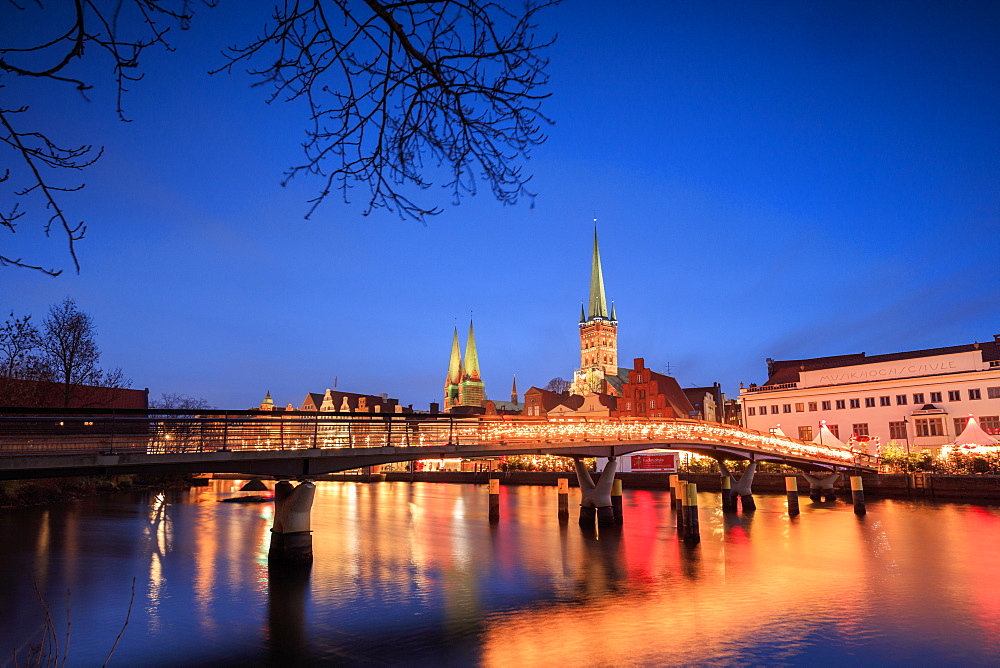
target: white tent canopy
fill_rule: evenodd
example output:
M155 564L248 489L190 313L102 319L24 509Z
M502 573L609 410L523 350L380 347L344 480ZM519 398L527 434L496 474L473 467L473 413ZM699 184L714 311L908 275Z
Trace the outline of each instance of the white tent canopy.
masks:
M779 424L771 430L771 433L776 436L783 437L787 438L787 436Z
M812 443L825 446L838 447L846 447L844 442L838 439L827 426L824 421L817 436L813 439Z
M1000 441L994 438L982 429L977 422L974 417L970 415L966 427L953 443L955 445L995 445L1000 444Z

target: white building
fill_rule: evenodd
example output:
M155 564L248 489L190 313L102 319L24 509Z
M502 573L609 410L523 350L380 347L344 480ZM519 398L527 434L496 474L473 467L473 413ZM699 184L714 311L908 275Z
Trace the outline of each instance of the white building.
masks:
M911 451L927 449L935 453L961 433L970 414L975 415L983 429L992 434L1000 434L1000 334L993 341L925 350L869 356L863 353L811 359L780 361L768 360L768 381L762 385L740 388L744 424L749 428L765 432L780 427L788 436L808 441L814 439L824 419L833 433L846 442L852 435L863 441L870 437L869 451L874 455L876 436L882 445L892 442Z

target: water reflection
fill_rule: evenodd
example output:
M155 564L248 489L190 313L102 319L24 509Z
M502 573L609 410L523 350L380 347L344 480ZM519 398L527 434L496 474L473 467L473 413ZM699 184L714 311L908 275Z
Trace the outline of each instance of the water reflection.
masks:
M486 486L385 483L319 483L313 517L315 563L310 571L269 571L266 556L273 510L269 504L218 504L242 484L216 481L212 487L160 494L129 494L0 514L0 610L18 610L0 625L0 651L19 645L38 625L34 584L57 606L73 590L73 665L102 662L123 620L132 577L136 577L136 609L115 656L122 665L211 665L330 663L450 663L458 665L615 664L988 663L1000 649L1000 599L991 583L991 567L1000 560L1000 512L993 507L870 500L867 516L855 517L849 503L802 503L799 517L789 518L783 496L760 496L755 514L720 513L716 495L699 494L702 542L695 546L680 543L666 493L627 492L623 528L584 531L576 524L577 500L571 496L571 522L559 524L555 489L502 487L500 524L489 524Z

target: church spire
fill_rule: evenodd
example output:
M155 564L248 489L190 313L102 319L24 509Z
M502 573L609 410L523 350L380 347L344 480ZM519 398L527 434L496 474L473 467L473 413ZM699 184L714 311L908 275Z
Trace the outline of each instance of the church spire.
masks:
M597 230L595 224L591 279L590 284L589 307L589 320L597 318L608 319L608 312L606 300L602 269L598 244Z
M481 381L478 357L475 340L473 324L470 318L470 325L465 354L465 372L463 380L477 381ZM456 335L456 346L457 344L457 333Z
M518 403L518 394L516 384L516 373L513 378L512 388L511 395L511 403Z
M454 332L447 378L446 385L457 385L462 379L462 363L457 332L457 327L455 327Z

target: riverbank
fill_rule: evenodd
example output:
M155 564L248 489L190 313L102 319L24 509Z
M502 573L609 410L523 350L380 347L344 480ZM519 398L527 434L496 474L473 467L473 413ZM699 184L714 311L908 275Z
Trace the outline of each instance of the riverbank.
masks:
M8 480L0 481L0 509L26 507L66 501L72 499L125 490L138 487L184 488L192 485L192 477L184 475L157 475L153 476L133 475L78 477L42 479Z
M866 494L876 498L880 497L893 498L920 497L961 500L979 500L1000 502L1000 475L979 474L975 475L924 474L866 474L861 477ZM576 475L571 472L474 472L440 471L436 472L392 472L381 474L327 474L316 479L362 482L395 481L464 484L484 484L492 477L498 477L504 485L525 485L556 486L558 478L567 478L571 486L577 486ZM615 476L621 480L623 489L669 490L668 473L619 473ZM767 493L785 493L785 474L771 473L756 473L753 483L753 491ZM713 473L680 473L681 478L694 483L703 491L721 491L720 475ZM850 481L842 477L836 484L837 493L850 497ZM800 494L807 494L810 486L802 477L797 477Z

